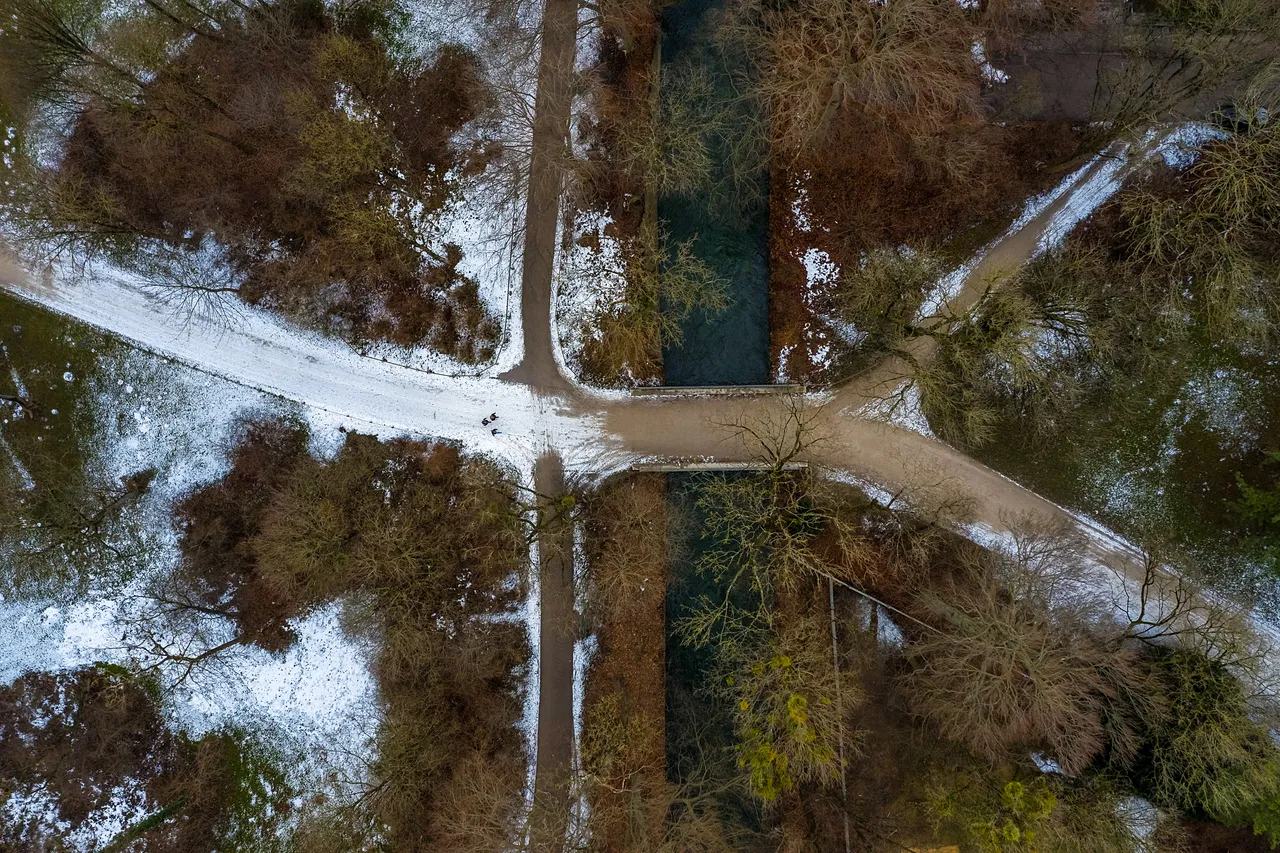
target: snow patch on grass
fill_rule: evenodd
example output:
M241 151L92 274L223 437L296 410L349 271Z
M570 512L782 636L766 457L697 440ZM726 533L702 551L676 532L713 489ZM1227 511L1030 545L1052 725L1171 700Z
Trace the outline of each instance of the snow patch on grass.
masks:
M1259 437L1252 421L1252 397L1259 389L1260 384L1258 379L1244 371L1232 368L1218 368L1209 373L1196 376L1187 382L1175 404L1185 402L1182 424L1190 422L1196 416L1202 417L1209 429L1222 434L1224 443L1256 443Z
M914 382L909 382L900 395L874 400L856 411L856 416L870 420L876 420L916 432L931 439L935 437L922 410L919 386Z
M1164 137L1156 147L1154 153L1162 158L1169 167L1176 169L1184 169L1193 164L1199 157L1204 146L1213 141L1229 138L1229 134L1220 128L1201 122L1186 122L1178 126ZM1158 129L1152 129L1144 140L1144 144L1151 144L1159 135Z
M227 725L249 726L259 730L294 759L294 768L307 781L318 784L336 769L349 781L356 781L371 757L379 705L377 685L369 669L375 650L370 640L350 637L341 629L341 603L334 602L290 623L298 641L277 656L251 646L236 646L223 653L173 688L163 708L174 727L196 738ZM143 586L139 583L112 597L96 596L62 607L47 601L6 602L0 605L0 619L9 629L4 657L0 658L0 679L6 683L29 671L53 672L104 662L126 665L155 663L153 659L129 651L142 643L134 621L143 608ZM163 666L159 672L162 681L174 681L179 670L176 664ZM230 635L230 625L209 625L209 636Z
M582 353L590 335L599 334L593 322L607 307L622 301L626 292L625 265L621 243L612 233L613 220L602 211L580 211L574 216L568 241L558 241L562 248L557 269L555 301L556 333L562 369L580 381L582 376Z
M88 466L97 476L109 481L148 467L158 472L139 511L148 558L139 575L120 588L105 579L91 579L88 594L72 603L48 599L0 601L0 622L10 630L0 655L0 682L7 683L29 671L57 672L98 662L151 664L156 661L132 649L146 648L136 622L147 608L147 583L171 570L179 558L171 508L178 499L226 472L226 452L241 415L291 414L305 417L305 410L203 372L190 370L142 351L121 347L111 356L102 355L88 383L88 403L100 428L89 444ZM165 707L172 726L197 736L227 724L253 725L295 758L294 768L314 783L332 771L353 779L372 755L369 739L376 726L377 688L367 667L372 654L369 643L344 636L338 623L339 605L332 605L297 621L298 642L280 657L247 646L231 649L179 687ZM229 626L210 624L210 636L230 635ZM176 678L173 666L160 669L162 681ZM312 427L329 442L327 423Z
M811 291L816 288L825 288L833 285L839 280L840 270L826 250L811 248L805 250L800 259L805 268L807 286Z
M11 793L0 809L0 820L11 827L23 826L23 830L17 837L18 841L31 843L36 849L43 840L67 836L71 829L71 824L67 821L58 819L59 803L55 795L42 784L30 789L20 788ZM85 850L82 845L74 849Z
M476 282L481 300L502 329L496 353L490 361L480 365L468 364L425 347L407 349L387 344L372 345L364 350L364 354L421 370L448 375L497 375L513 367L523 354L523 331L520 321L520 305L523 220L523 196L506 198L500 177L482 175L463 182L463 189L457 198L440 213L428 241L434 245L456 244L463 252L457 271ZM502 163L496 169L508 168Z
M276 734L301 760L310 777L318 779L335 766L345 768L348 782L362 781L360 772L372 757L380 703L378 686L369 668L377 649L372 641L347 635L341 624L342 602L333 602L289 624L298 640L280 655L272 655L256 647L240 646L207 670L197 670L189 680L178 687L170 701L171 711L182 729L201 735L230 724L254 726Z
M147 817L151 810L146 793L138 780L128 780L125 784L117 786L110 791L110 798L106 804L90 813L84 821L70 833L62 836L74 849L86 851L99 851L106 847L111 841L130 827Z

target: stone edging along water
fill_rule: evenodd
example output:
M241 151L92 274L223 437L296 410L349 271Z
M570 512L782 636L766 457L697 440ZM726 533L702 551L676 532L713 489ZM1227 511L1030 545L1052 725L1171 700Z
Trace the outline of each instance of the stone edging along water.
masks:
M630 389L631 396L744 396L781 395L804 395L807 391L807 386L799 384L748 384L744 385L671 386L643 386Z

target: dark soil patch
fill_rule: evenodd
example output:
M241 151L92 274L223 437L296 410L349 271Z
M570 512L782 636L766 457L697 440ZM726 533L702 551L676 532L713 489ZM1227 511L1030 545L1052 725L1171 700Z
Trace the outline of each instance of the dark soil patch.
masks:
M1188 848L1193 853L1269 853L1273 849L1263 837L1254 835L1248 828L1228 828L1219 824L1205 823L1189 823L1185 825L1188 836Z
M629 772L659 773L665 759L664 691L665 649L663 641L665 618L666 560L659 560L635 569L648 575L650 583L631 592L625 611L604 618L596 631L597 650L587 675L584 704L585 725L623 725L628 733L622 761L611 772L611 779L620 780ZM609 483L605 489L634 489L648 491L654 500L665 501L665 477L658 475L640 475ZM624 849L625 826L611 822L597 822L592 825L592 841L600 845L599 849ZM597 789L603 798L618 799L618 803L593 803L593 808L615 816L626 794ZM602 526L608 529L615 519L593 518L592 527ZM652 820L666 820L666 815L653 815ZM595 733L587 732L588 743ZM665 555L665 548L655 552Z
M780 380L818 383L830 378L826 371L835 353L853 345L831 322L831 290L839 286L838 278L811 286L801 260L808 249L824 251L837 270L856 267L863 252L877 247L934 246L945 254L968 255L1000 231L983 227L988 223L1006 224L1023 199L1054 184L1079 148L1083 134L1064 123L981 124L959 126L927 139L914 139L867 116L851 115L841 122L824 148L792 163L774 158L771 186L771 360L776 371L786 366ZM808 219L807 229L799 228L792 213L798 206ZM947 245L953 242L964 246L948 254Z
M139 797L145 817L130 822L113 838L99 838L103 849L122 849L131 840L159 853L219 848L248 840L238 834L248 820L257 839L271 836L288 810L291 793L278 770L260 761L236 732L215 732L196 742L168 730L162 720L155 686L120 667L99 665L62 673L31 673L0 690L0 794L44 791L55 803L57 821L65 821L73 830L85 827L95 811L109 806L122 788ZM47 815L0 826L0 849L21 853L63 849ZM245 794L247 786L262 795L258 803Z

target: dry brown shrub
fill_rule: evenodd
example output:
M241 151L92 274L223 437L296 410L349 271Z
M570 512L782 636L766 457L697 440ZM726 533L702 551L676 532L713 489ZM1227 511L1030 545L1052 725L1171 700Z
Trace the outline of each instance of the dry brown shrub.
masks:
M279 491L253 544L260 555L274 554L270 564L263 558L265 582L305 601L319 601L346 591L366 597L367 619L382 638L375 669L387 708L380 730L371 804L396 844L415 845L459 830L446 814L468 790L467 764L494 764L493 771L506 775L510 766L523 764L523 749L514 725L521 712L515 692L517 670L528 659L523 627L502 619L523 596L519 584L510 582L523 558L523 539L513 491L490 462L462 456L455 448L402 440L384 444L370 437L352 434L334 462L297 466L294 479ZM316 516L316 524L298 524L308 513ZM454 784L465 786L461 793L450 793Z
M742 848L718 812L715 797L666 780L660 770L632 774L613 799L602 803L591 817L593 825L622 827L616 845L591 848L626 853L729 853Z
M624 620L630 611L645 601L646 596L639 595L664 579L668 557L669 528L671 510L663 489L649 488L646 483L633 478L611 484L589 500L587 510L590 519L587 542L591 572L592 606L605 621Z
M1007 128L961 124L933 135L912 137L895 124L885 124L864 113L852 111L833 126L829 140L797 165L811 176L806 182L815 220L830 228L834 256L856 263L856 252L876 246L915 244L954 235L968 225L997 216L1043 179L1040 166L1067 158L1076 148L1078 134L1065 125L1029 125Z
M1023 0L984 0L980 6L978 22L988 36L988 48L1017 49L1018 40L1033 32L1057 32L1089 28L1096 22L1101 0L1042 0L1031 4Z
M470 362L489 357L498 329L479 298L475 283L458 272L459 247L430 244L431 219L449 202L459 173L483 170L491 148L461 149L454 136L491 104L476 56L458 45L444 45L430 63L395 60L377 32L377 10L368 5L362 14L338 14L304 0L205 13L217 33L177 41L122 93L79 92L69 101L80 104L57 170L35 170L31 205L14 209L32 241L138 255L143 244L162 243L176 254L211 253L235 274L216 290L273 308L309 326L362 342L374 339L405 345L426 344ZM71 86L88 77L67 74Z
M504 853L518 847L522 831L521 819L524 809L523 790L525 782L523 766L516 762L499 763L481 760L473 756L465 761L457 770L454 781L442 793L436 828L436 845L433 849L463 853Z
M211 733L195 743L169 730L162 717L155 686L117 667L98 665L54 674L33 672L0 689L0 792L42 790L53 796L60 830L81 829L94 811L110 806L119 789L141 789L149 815L162 817L151 826L135 820L127 828L145 839L145 849L157 853L174 853L213 848L226 838L228 811L237 781L234 769L241 764L241 743L228 732ZM41 837L41 830L48 830L47 820L30 822L6 821L0 823L0 849L18 851L63 850L61 836ZM125 832L103 851L140 849ZM265 832L277 831L271 816L259 827Z
M778 8L758 2L744 2L732 10L721 33L728 42L740 44L760 67L759 86L772 110L776 137L790 152L800 152L826 141L841 111L856 110L902 122L915 133L933 133L949 125L979 116L981 77L971 50L977 30L959 5L948 0L890 0L884 3L844 3L837 0L805 0Z
M1080 564L1078 546L1053 544L1048 537L1032 535L1026 541L1039 541L1010 557L976 548L961 548L954 583L925 589L917 597L919 612L939 627L918 633L906 649L912 668L903 683L912 710L931 721L944 736L963 745L978 756L999 763L1026 749L1042 749L1070 773L1080 772L1109 747L1131 745L1146 708L1131 703L1147 694L1137 650L1119 645L1095 621L1089 594L1078 587Z
M524 626L507 618L524 596L518 572L525 558L525 541L514 489L490 461L464 456L457 447L404 440L385 442L351 432L336 458L321 462L306 453L306 432L278 421L250 424L227 477L195 493L183 502L188 537L197 529L211 533L182 544L187 561L181 571L188 598L202 613L252 595L258 604L251 621L234 606L226 615L237 620L243 642L266 643L265 624L284 631L288 620L320 604L346 595L349 627L380 639L374 669L385 704L373 772L377 782L366 799L387 837L406 849L428 843L432 849L468 849L454 816L444 813L464 801L479 806L464 766L488 765L504 779L525 766L522 741L514 726L522 711L515 690L528 653ZM311 840L319 849L334 839L321 820ZM462 846L444 847L446 835Z
M171 601L188 603L222 612L236 622L239 634L269 650L281 649L293 639L284 624L295 612L296 602L262 582L256 553L249 541L256 536L273 494L307 458L307 432L283 420L264 420L244 424L230 458L231 468L223 478L186 496L175 508L175 519L181 533L179 545L183 563L161 596Z

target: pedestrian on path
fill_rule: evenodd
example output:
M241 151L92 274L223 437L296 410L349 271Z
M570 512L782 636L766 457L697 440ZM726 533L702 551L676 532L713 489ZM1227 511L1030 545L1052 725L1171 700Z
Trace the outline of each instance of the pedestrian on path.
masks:
M499 431L496 427L491 429L491 434L495 436L499 434L500 434L500 429Z
M484 418L483 420L482 418L482 425L487 426L488 426L492 419L488 418Z
M498 418L498 414L495 412L490 415L489 418L490 421L496 421Z

